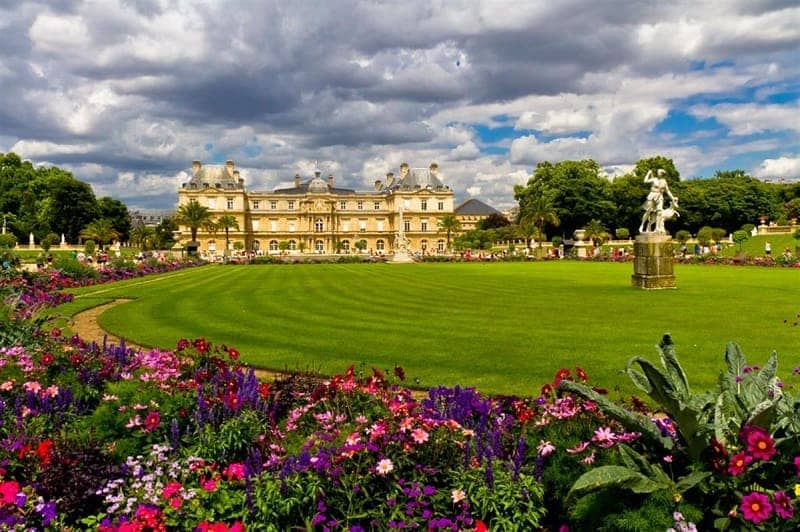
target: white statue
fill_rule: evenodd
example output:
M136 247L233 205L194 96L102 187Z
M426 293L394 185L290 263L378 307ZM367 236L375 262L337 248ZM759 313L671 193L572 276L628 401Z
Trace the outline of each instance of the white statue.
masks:
M651 183L651 188L643 207L645 210L639 230L640 233L650 232L651 233L666 233L664 226L664 221L671 219L677 216L678 199L672 195L669 189L667 181L665 177L666 173L663 169L658 169L654 177L652 170L648 171L644 178L644 183ZM665 212L664 205L664 198L665 194L670 200L670 208Z

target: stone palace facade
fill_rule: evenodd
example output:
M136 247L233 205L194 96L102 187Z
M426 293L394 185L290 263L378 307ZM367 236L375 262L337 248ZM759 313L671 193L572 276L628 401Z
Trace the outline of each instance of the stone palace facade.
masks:
M391 254L398 230L402 224L411 251L429 254L445 253L446 235L438 229L439 221L443 216L454 213L453 191L440 180L436 163L426 168L411 168L405 163L401 165L397 176L389 172L384 180L376 180L372 191L359 191L336 187L333 176L321 177L320 172L305 180L297 173L294 177L294 187L264 192L247 191L233 161L228 160L225 165L202 165L200 161L194 161L190 180L182 185L178 193L178 206L194 200L210 209L213 221L226 214L236 217L239 229L228 232L231 245L240 241L246 250L274 254L284 251L293 254L304 252L321 254L354 253L362 246L364 253ZM198 252L221 254L225 244L224 231L201 228L198 233ZM190 239L188 226L180 226L181 240L184 244Z

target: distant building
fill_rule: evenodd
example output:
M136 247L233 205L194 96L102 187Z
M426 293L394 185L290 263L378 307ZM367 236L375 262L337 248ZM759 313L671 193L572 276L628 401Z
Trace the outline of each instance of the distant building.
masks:
M456 206L454 210L454 214L461 224L462 231L468 231L476 229L479 222L484 219L492 215L497 215L504 216L501 212L487 204L475 198L471 198Z
M130 215L132 227L136 227L141 225L154 227L158 225L166 218L174 217L175 211L161 210L137 210L130 212Z
M438 232L438 219L453 212L453 191L439 179L438 166L434 163L427 168L411 168L403 162L397 175L387 173L385 181L376 180L372 191L359 191L335 186L334 176L323 178L319 172L306 180L296 173L293 186L264 192L248 191L233 161L228 160L224 166L203 166L200 161L193 161L191 177L178 191L178 206L194 200L210 209L214 220L223 215L232 215L237 219L239 230L229 232L230 243L242 242L246 249L276 254L285 248L290 254L302 251L317 253L355 253L358 247L363 246L363 252L381 254L391 253L401 221L412 252L444 253L446 243L445 236ZM199 250L219 254L224 246L225 236L202 229L198 233ZM182 225L180 229L184 240L188 240L189 228Z

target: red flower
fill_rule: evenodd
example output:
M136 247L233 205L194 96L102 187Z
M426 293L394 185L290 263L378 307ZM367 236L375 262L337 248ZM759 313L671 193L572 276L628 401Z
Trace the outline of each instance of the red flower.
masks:
M54 359L54 357L51 352L47 352L42 355L41 362L42 366L48 366L53 363Z
M580 367L578 366L577 365L575 369L577 377L583 382L587 382L588 380L588 376L586 372Z
M11 504L15 503L17 494L20 492L20 484L16 481L6 481L1 483L0 484L0 497L3 503L7 504Z
M173 495L177 494L181 490L182 486L179 482L173 481L167 484L164 488L162 492L162 496L166 499L173 497Z
M207 352L208 350L208 345L207 341L203 338L199 338L194 340L193 345L198 352L203 353Z
M51 330L51 335L53 338L57 338L61 336L62 332L60 328L56 327Z
M146 417L144 421L144 429L147 433L159 427L160 423L160 416L158 412L149 412Z
M482 520L478 519L475 522L475 529L474 527L475 532L488 532L488 529L486 525Z
M733 476L736 476L742 473L749 464L753 461L753 457L749 456L743 451L736 454L732 457L730 462L728 466L728 473Z
M772 506L766 495L756 492L753 492L743 497L740 506L744 519L751 522L756 525L761 523L769 518L772 512Z
M773 494L773 500L775 512L777 515L784 519L791 519L794 515L794 509L792 501L783 491L778 491Z
M234 348L229 348L228 351L228 356L233 360L235 360L239 358L239 352Z
M551 395L552 391L552 386L549 384L544 384L541 389L540 393L541 395L546 397Z
M52 458L52 450L54 443L51 439L47 439L40 442L35 453L40 460L42 466L47 466L50 462Z
M552 384L554 388L559 386L562 380L571 380L571 374L569 369L565 368L561 368L555 375L554 380Z
M259 395L264 399L268 398L270 393L271 385L267 383L263 383L259 384Z
M744 440L747 445L747 449L754 458L764 460L769 460L776 452L774 445L774 441L768 433L759 427L751 426L746 431Z

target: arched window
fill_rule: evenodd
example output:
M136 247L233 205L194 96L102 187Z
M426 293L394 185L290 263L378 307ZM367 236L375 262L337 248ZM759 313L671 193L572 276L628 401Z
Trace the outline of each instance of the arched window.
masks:
M297 249L297 244L295 240L290 240L289 243L289 248L292 252L293 251Z
M349 240L342 240L341 243L341 248L344 253L349 253L350 251L350 244Z
M318 253L324 253L324 244L323 240L316 240L315 243L315 251Z
M421 242L421 248L423 252L427 250L428 245L428 241L425 239L424 238Z
M445 250L445 240L441 239L440 238L437 242L437 252L439 253L443 253Z
M376 242L376 250L379 251L384 251L385 249L385 244L383 239L378 239Z
M272 251L278 251L278 241L276 240L271 240L269 243L269 250Z
M252 248L254 251L258 251L260 248L260 241L258 240L254 240L253 243Z
M315 231L317 232L321 232L324 230L324 226L322 218L318 218L315 222Z

